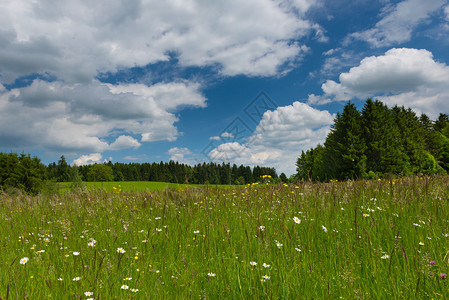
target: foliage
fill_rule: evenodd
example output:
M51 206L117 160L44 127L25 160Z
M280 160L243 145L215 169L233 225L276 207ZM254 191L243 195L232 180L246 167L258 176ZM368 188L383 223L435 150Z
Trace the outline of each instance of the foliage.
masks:
M296 163L297 171L296 178L304 180L338 180L382 177L393 175L401 176L416 174L445 174L449 169L449 117L445 114L441 114L435 122L431 121L428 116L423 114L419 118L412 110L397 106L389 108L381 102L368 99L360 113L352 103L348 102L345 106L342 113L338 113L324 144L302 152Z
M91 181L112 181L114 177L113 174L113 168L105 164L94 164L90 169L87 175L88 180Z
M16 189L22 190L28 193L37 194L43 187L44 182L46 178L45 167L36 156L32 158L28 155L22 154L18 155L14 153L0 153L0 188L7 190Z

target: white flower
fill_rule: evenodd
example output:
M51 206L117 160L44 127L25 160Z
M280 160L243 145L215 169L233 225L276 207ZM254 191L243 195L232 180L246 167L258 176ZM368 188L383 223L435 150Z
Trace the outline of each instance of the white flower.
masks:
M284 245L282 244L278 242L277 241L276 245L279 249L280 248Z
M266 275L262 276L262 279L267 280L271 279L270 278L270 276Z
M208 276L210 277L214 277L217 275L214 273L208 273Z
M384 254L381 258L382 259L388 259L389 257L389 255L388 254Z
M85 296L92 296L93 294L93 292L85 292L85 294L84 292Z
M77 256L81 253L79 252L75 252L77 251L73 252L74 257L75 256Z
M269 264L263 263L262 267L263 266L264 268L268 268L271 266Z
M194 234L199 234L201 232L198 230L193 231Z
M82 278L80 277L76 277L71 280L73 281L78 281Z
M159 232L161 232L163 230L159 228L154 229Z
M299 252L303 251L299 248L296 248L294 249L298 252Z
M59 281L63 281L63 278L59 277L61 278L56 279Z
M139 291L140 290L134 288L130 290L130 291L135 293Z
M250 265L253 266L257 266L257 262L252 261L251 263L250 261Z
M420 247L421 246L424 246L424 243L423 242L419 242Z
M122 290L126 290L129 289L129 286L125 285L122 285L121 288Z
M29 261L29 258L27 257L25 257L20 260L20 264L24 265L25 264Z
M293 217L293 219L295 223L300 224L301 222L301 221L298 217L294 216L296 217Z
M117 252L122 254L126 252L123 248L119 248L118 247Z
M259 230L264 231L265 230L265 226L259 226Z
M323 225L322 224L322 228L324 232L327 232L328 231L326 227Z
M129 281L133 279L131 277L127 277L122 280Z

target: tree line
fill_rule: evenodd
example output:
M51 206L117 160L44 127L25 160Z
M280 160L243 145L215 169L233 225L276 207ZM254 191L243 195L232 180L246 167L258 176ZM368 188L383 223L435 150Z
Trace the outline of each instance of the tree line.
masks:
M449 170L449 118L447 114L441 113L434 122L425 114L418 115L409 108L397 106L390 108L378 100L368 99L360 112L353 103L348 102L341 113L337 113L330 131L324 143L306 151L302 152L296 163L297 178L305 180L324 181L383 177L387 175L394 175L405 176L415 174L446 174Z
M48 183L55 182L107 181L155 181L175 183L210 184L234 184L241 185L260 181L262 175L269 175L275 180L280 180L274 168L256 166L252 168L248 166L225 163L219 164L213 162L198 164L193 166L177 162L131 163L109 162L101 164L74 166L69 165L63 155L57 162L44 165L39 158L24 154L8 153L0 153L0 189L16 188L29 193L35 194L42 190ZM280 178L286 182L287 177L282 173Z

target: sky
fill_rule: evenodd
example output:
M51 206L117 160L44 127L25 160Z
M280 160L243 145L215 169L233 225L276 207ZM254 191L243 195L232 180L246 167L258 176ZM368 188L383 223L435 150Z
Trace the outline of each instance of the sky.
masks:
M449 113L449 4L447 0L410 0L400 1L378 0L235 0L219 1L197 0L118 0L98 1L76 0L0 0L0 152L28 153L39 157L43 163L57 162L62 154L71 165L111 162L138 163L174 160L193 165L204 162L225 162L273 167L289 176L295 173L295 163L301 152L324 142L336 115L349 100L361 109L367 98L377 99L389 106L403 105L434 119L441 113Z

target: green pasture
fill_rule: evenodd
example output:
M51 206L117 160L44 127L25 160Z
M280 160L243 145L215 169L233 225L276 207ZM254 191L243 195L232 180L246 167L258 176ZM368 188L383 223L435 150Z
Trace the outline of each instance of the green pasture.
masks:
M100 189L113 192L116 191L134 192L151 191L156 191L163 190L169 188L175 189L184 188L200 188L204 187L211 188L229 188L229 185L210 185L188 184L182 184L162 182L140 181L121 181L119 182L84 182L81 184L90 190L95 189ZM59 183L60 187L64 190L70 189L73 183L69 182ZM238 188L242 186L233 186Z
M91 189L68 190L64 193L34 196L0 194L0 298L6 299L268 299L449 299L449 176L434 176L388 180L317 183L302 182L295 185L255 185L236 188L196 187L186 186L157 190L133 183L112 183Z

